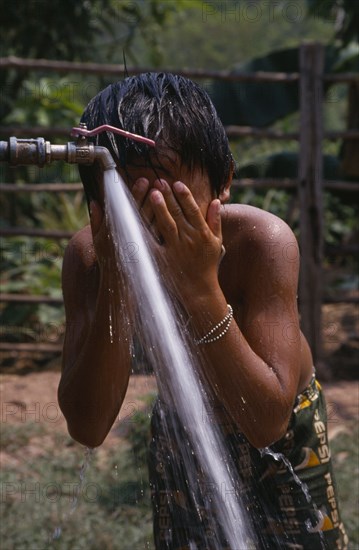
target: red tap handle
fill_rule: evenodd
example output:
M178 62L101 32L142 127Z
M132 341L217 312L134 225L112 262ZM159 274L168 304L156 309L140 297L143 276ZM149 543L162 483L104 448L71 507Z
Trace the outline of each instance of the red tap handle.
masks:
M114 133L119 134L130 139L144 143L152 147L155 147L155 141L148 138L131 133L122 129L105 124L91 130L87 130L86 128L76 127L72 128L71 132L71 136L76 137L80 135L82 136L89 137L96 135L104 131L109 131Z

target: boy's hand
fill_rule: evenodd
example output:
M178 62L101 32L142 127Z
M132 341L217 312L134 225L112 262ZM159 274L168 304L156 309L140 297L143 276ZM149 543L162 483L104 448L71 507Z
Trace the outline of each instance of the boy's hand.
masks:
M149 181L146 177L142 177L137 179L131 190L133 196L137 205L139 211L147 227L150 227L154 220L154 213L153 208L151 202L149 198L151 193Z
M205 219L189 188L179 180L170 186L164 179L154 181L154 186L149 195L149 201L152 208L155 220L155 226L163 241L163 245L156 246L166 280L173 285L175 290L181 297L190 299L193 293L210 294L218 283L218 264L221 253L222 241L220 206L220 201L216 199L209 203L206 219Z

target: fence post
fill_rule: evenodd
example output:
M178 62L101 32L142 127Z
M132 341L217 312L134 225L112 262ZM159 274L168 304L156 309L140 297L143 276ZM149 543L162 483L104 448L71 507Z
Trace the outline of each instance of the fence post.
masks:
M323 291L322 290L323 228L323 196L322 173L323 169L322 154L323 124L322 116L323 90L324 49L321 44L303 44L300 49L300 150L299 171L300 235L301 266L299 288L299 303L302 329L310 344L316 366L322 360L321 312Z

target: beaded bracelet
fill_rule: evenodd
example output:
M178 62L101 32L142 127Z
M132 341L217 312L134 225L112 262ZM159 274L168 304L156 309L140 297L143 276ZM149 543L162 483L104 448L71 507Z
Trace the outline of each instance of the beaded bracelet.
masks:
M205 335L199 339L194 341L197 345L202 344L206 344L211 343L220 339L226 334L230 327L231 321L233 317L233 309L231 305L227 303L228 312L226 316L216 325ZM222 331L216 336L211 336L218 331L223 325L225 325Z

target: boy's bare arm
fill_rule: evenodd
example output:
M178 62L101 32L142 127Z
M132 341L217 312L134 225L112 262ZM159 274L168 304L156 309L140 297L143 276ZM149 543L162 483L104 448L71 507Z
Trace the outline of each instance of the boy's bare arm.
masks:
M297 391L301 365L301 341L296 304L296 286L294 278L288 273L283 275L283 279L275 281L272 269L276 266L268 264L264 251L262 251L262 269L251 269L251 277L245 289L244 301L232 304L235 312L233 321L227 334L216 342L201 346L207 370L206 374L215 390L217 397L222 401L232 418L254 446L261 448L281 438L287 429ZM194 325L201 327L202 333L222 319L226 311L226 300L218 284L208 296L197 294L187 307ZM202 322L204 310L207 323ZM213 321L209 323L211 316Z
M312 364L304 365L308 360L308 356L304 358L297 306L297 291L299 264L299 252L296 240L292 232L285 223L273 216L269 226L267 216L264 212L265 222L261 224L258 220L252 240L247 240L248 247L240 256L245 266L241 272L245 274L242 280L241 300L237 307L237 316L238 324L233 323L232 332L227 357L230 365L235 369L234 359L239 358L236 384L228 388L229 398L233 404L238 403L234 416L247 436L257 448L278 440L286 432L301 379L312 372Z
M292 247L298 252L294 236L285 223L278 220L275 238L269 238L270 230L264 223L256 228L256 232L237 242L249 243L247 252L252 251L251 257L246 258L246 251L240 256L246 263L241 272L248 271L248 279L242 282L242 304L239 299L239 290L235 302L231 304L236 314L227 333L215 342L202 345L205 372L218 398L224 405L239 428L254 446L263 447L279 439L286 431L298 388L301 366L301 341L296 303L298 268L298 254L289 262L282 261L282 257L274 258L269 243L276 243L279 248ZM195 334L203 336L227 314L227 300L218 280L217 269L222 236L217 202L213 201L204 220L188 188L174 188L165 188L161 196L157 193L152 195L152 202L158 226L164 239L162 254L168 258L169 280L174 280L180 297L188 312ZM227 265L227 269L236 269L235 265ZM233 226L238 232L238 223Z
M67 420L69 432L74 439L87 446L94 447L101 444L111 427L118 413L126 392L130 370L129 343L130 334L128 321L124 306L124 300L118 284L118 276L109 265L100 268L95 255L90 226L76 234L66 249L63 265L63 291L66 315L66 329L63 353L63 370L58 392L59 404Z

